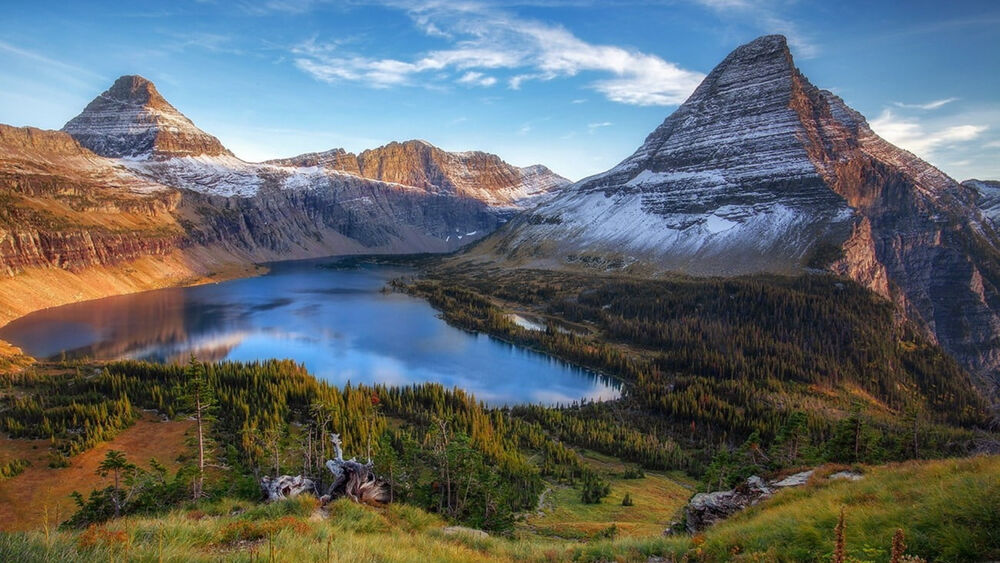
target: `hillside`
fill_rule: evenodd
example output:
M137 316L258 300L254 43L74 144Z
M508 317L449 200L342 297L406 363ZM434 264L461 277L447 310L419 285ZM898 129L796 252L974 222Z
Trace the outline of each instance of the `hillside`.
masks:
M590 542L523 536L513 539L449 530L440 518L404 504L372 509L342 500L320 512L307 500L260 507L225 500L156 517L133 517L84 531L55 531L0 536L0 558L13 561L87 561L131 557L154 560L215 561L219 559L350 560L373 558L384 561L646 561L653 557L718 561L736 560L823 561L833 552L838 512L844 508L846 554L860 560L887 561L896 529L903 530L907 554L933 561L975 561L1000 556L999 516L988 500L999 495L1000 458L947 460L865 468L865 478L857 482L829 482L787 491L700 536L628 538ZM933 492L925 484L934 482Z

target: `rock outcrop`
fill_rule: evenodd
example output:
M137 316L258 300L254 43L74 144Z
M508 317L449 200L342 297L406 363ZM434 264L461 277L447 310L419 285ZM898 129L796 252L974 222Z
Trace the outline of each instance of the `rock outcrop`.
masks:
M1000 181L992 180L986 180L970 179L962 182L962 185L975 190L976 194L976 203L986 219L990 221L995 231L1000 225Z
M782 479L767 481L757 476L752 476L732 490L695 494L685 508L686 530L690 533L697 533L745 509L769 498L782 489L805 486L815 474L815 469L787 476ZM841 471L828 476L827 480L845 480L856 481L862 479L863 475L854 471Z
M182 244L183 230L173 215L181 199L178 193L128 173L112 160L100 157L81 146L66 133L0 125L0 191L4 196L0 202L0 274L13 275L28 268L47 267L75 270L133 260L141 256L165 254Z
M760 477L752 476L733 490L704 493L699 493L693 496L685 508L686 527L691 534L701 531L726 518L773 495L776 490L766 484Z
M691 97L657 128L634 154L609 171L578 182L512 222L472 251L481 258L534 267L631 267L654 273L679 272L695 275L735 275L765 272L792 274L823 268L849 277L895 302L904 314L961 361L988 391L1000 384L1000 240L975 205L977 194L927 163L877 137L863 117L830 92L817 89L797 70L783 36L765 36L735 50L707 76Z

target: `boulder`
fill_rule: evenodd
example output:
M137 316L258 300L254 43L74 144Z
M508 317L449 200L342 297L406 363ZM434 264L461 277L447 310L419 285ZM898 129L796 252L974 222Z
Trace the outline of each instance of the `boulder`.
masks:
M751 476L747 481L732 490L707 493L699 493L693 496L685 510L687 530L692 533L702 530L774 494L775 489L770 486L757 476Z

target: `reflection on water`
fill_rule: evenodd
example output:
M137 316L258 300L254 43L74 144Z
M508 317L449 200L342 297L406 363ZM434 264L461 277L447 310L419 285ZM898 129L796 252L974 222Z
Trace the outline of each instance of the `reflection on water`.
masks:
M188 288L166 289L75 304L33 313L0 329L0 339L11 342L37 358L88 357L99 359L133 358L159 362L184 362L192 352L204 361L291 358L304 364L317 377L341 385L347 382L398 385L431 381L464 388L490 404L537 403L565 403L584 398L601 400L618 396L617 384L539 353L447 326L426 302L408 296L380 291L388 279L409 273L405 269L366 265L355 269L325 269L312 262L277 264L268 276Z

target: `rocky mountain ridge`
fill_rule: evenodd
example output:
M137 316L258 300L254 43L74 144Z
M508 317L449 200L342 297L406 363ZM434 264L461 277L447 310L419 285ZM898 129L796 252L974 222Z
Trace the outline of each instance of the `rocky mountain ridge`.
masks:
M850 277L896 303L904 314L957 357L987 387L996 388L1000 374L1000 242L975 205L977 194L917 157L877 137L863 117L832 93L815 88L796 67L783 36L765 36L734 50L705 79L688 100L655 129L634 154L609 171L581 180L519 217L471 251L474 256L518 266L628 268L644 273L681 272L694 275L737 275L769 272L790 274L821 268Z
M537 196L569 182L542 167L516 168L487 153L448 153L426 144L403 143L417 158L376 157L377 152L366 152L366 162L378 161L382 171L370 178L348 168L305 162L308 155L280 163L248 163L236 157L215 138L199 129L162 97L151 82L139 76L123 76L59 132L0 125L0 257L0 291L5 302L31 278L42 289L41 278L72 284L90 271L104 267L108 282L67 296L64 289L39 290L28 305L0 303L0 321L41 306L139 288L172 284L264 261L328 256L334 254L448 252L490 233ZM139 274L141 279L118 279Z
M379 148L366 150L357 155L339 149L267 161L267 163L282 166L317 167L332 170L338 170L370 179L417 187L439 194L479 199L497 207L523 207L539 196L566 186L572 183L541 165L518 167L508 164L495 155L479 151L447 152L422 140L389 143Z

